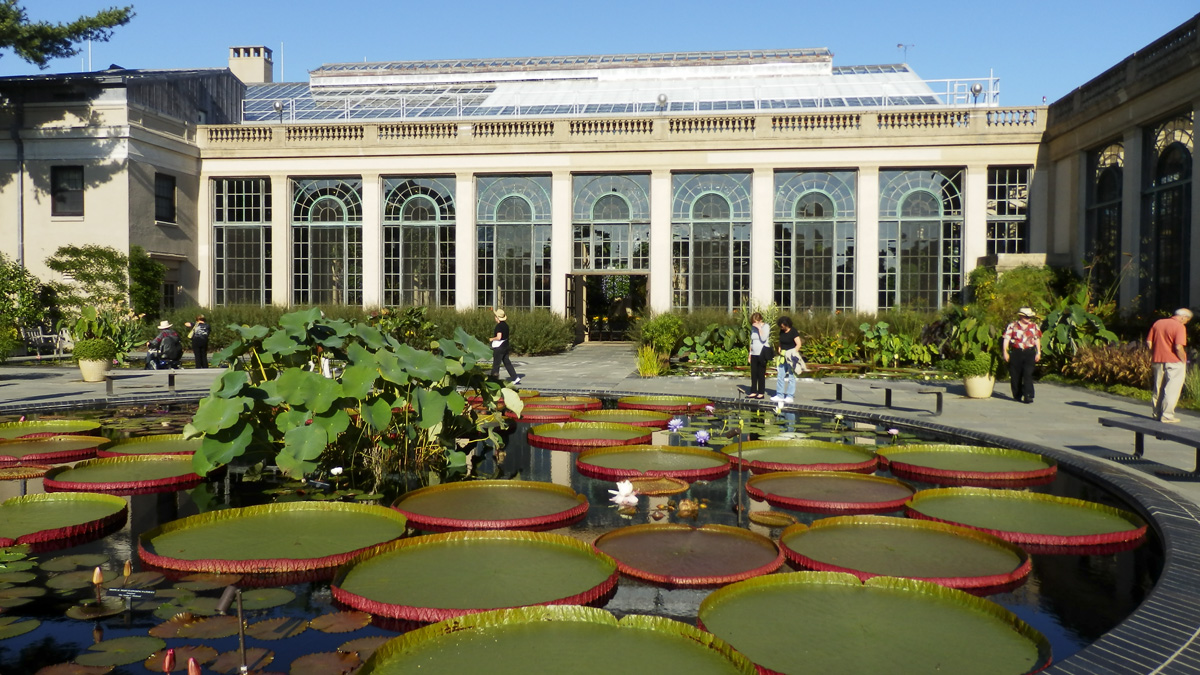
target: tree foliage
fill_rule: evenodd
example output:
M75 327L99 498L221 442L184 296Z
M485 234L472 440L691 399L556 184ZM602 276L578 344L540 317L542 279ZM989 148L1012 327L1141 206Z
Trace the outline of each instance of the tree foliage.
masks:
M47 267L67 277L69 282L55 284L62 305L69 308L78 308L104 300L125 299L129 290L129 257L115 248L95 245L76 246L67 244L56 250L55 254L46 260Z
M45 319L45 308L40 301L42 283L26 269L0 252L0 322L15 326L34 326Z
M82 16L68 23L34 22L29 20L26 10L15 0L0 0L0 50L11 49L18 57L41 68L46 68L52 59L68 57L78 54L77 44L89 40L104 42L110 38L114 28L128 23L134 15L132 6L106 8L90 16Z
M151 258L141 246L132 245L128 258L130 303L134 312L149 317L158 316L166 270L166 266Z

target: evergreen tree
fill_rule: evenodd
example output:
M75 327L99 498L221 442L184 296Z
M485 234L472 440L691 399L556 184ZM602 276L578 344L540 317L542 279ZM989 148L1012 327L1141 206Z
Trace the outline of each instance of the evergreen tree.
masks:
M11 48L17 56L44 69L52 59L73 56L79 52L76 44L88 40L104 42L110 38L113 28L127 24L134 15L132 6L110 8L102 10L91 16L84 16L68 23L31 22L24 8L15 0L0 0L0 51Z

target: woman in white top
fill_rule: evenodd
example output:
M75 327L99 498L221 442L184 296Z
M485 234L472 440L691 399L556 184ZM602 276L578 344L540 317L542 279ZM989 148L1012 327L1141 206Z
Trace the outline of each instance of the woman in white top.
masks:
M765 399L765 376L767 364L771 356L768 349L770 328L763 320L762 313L754 312L751 316L751 329L749 354L750 376L751 381L749 393L746 398L755 399Z

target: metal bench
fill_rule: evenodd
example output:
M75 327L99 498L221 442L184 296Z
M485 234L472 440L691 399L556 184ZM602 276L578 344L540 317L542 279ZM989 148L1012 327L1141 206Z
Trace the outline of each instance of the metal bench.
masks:
M1144 437L1149 435L1159 440L1174 442L1193 447L1197 452L1195 469L1189 471L1169 469L1156 470L1154 474L1165 477L1182 478L1192 480L1200 480L1200 429L1182 428L1176 424L1167 424L1151 419L1136 417L1106 418L1101 417L1098 421L1102 426L1133 431L1135 435L1133 458L1144 458L1145 448Z
M885 407L893 409L893 391L903 391L921 394L935 395L936 401L936 408L932 415L939 416L943 413L943 397L945 392L943 388L924 385L918 383L907 381L875 380L831 378L821 380L826 384L836 385L835 399L842 403L845 386L859 386L864 385L871 389L878 390L882 389L885 393Z

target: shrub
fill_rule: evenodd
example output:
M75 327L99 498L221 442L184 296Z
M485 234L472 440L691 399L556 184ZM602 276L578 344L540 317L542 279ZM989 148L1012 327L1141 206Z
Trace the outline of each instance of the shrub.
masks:
M1125 385L1131 387L1146 389L1151 385L1151 353L1142 343L1132 342L1124 345L1083 345L1063 370L1066 375L1106 385Z
M383 333L388 334L407 345L420 349L428 349L437 331L438 326L427 318L428 308L423 306L412 306L401 308L393 308L385 307L368 314L368 324L380 329Z
M638 348L636 357L637 369L638 374L643 377L655 377L662 373L664 369L663 356L651 346L644 345Z
M749 349L746 347L735 347L731 349L715 349L705 361L712 365L729 367L746 366L749 364Z
M635 331L638 333L637 338L640 344L650 346L660 354L669 355L674 353L683 335L683 323L680 317L673 313L662 313L648 320L641 322Z
M74 361L86 360L111 361L117 356L117 347L111 340L100 338L89 338L76 341L72 352L72 357Z
M1184 384L1184 391L1185 397L1194 403L1200 403L1200 367L1192 366L1187 368Z
M570 348L574 342L575 327L573 321L561 315L542 309L536 310L516 310L509 312L507 321L510 325L513 349L519 354L534 355L560 353ZM494 335L494 318L492 329L488 336Z
M801 354L807 362L817 364L840 364L852 361L858 356L858 344L839 335L823 335L802 340Z
M14 324L0 316L0 364L4 364L7 360L10 354L19 347L22 341L18 329Z
M166 266L151 258L141 246L133 245L130 249L128 259L129 287L130 304L134 312L152 318L159 316L163 292L163 286L166 270Z
M998 366L999 360L995 358L992 354L984 352L978 352L970 356L964 357L954 362L954 371L959 375L963 377L972 377L994 375Z

